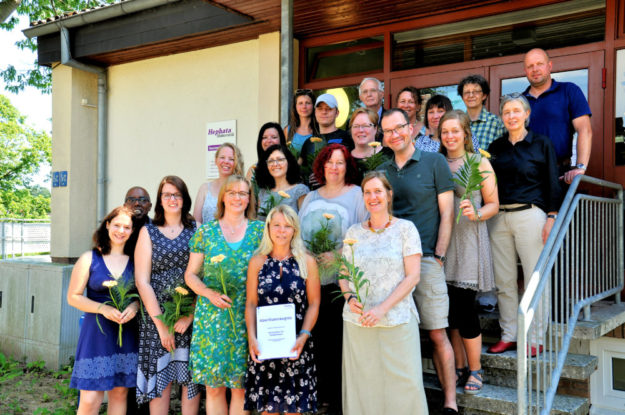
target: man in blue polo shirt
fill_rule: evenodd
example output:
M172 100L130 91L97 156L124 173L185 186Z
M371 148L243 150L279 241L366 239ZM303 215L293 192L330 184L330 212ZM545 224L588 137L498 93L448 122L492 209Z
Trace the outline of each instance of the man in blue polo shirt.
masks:
M420 319L420 327L428 332L433 345L433 359L444 394L444 407L443 414L457 414L455 366L453 350L445 330L448 325L449 300L443 267L452 229L454 212L453 180L447 162L441 153L423 152L415 147L412 142L412 126L406 113L399 108L392 108L383 113L381 124L385 142L393 152L393 158L379 166L378 170L383 170L393 189L393 214L397 217L413 221L419 233L423 252L421 261L420 280L413 293Z
M574 177L579 174L584 174L590 158L592 141L592 132L590 120L591 112L587 101L579 87L571 82L559 82L551 78L552 63L544 50L539 48L528 51L524 59L524 69L530 85L523 93L529 101L531 108L530 122L529 126L534 132L543 134L550 138L556 151L560 172L564 181L570 184ZM574 133L577 133L577 151L575 163L571 161L573 139Z

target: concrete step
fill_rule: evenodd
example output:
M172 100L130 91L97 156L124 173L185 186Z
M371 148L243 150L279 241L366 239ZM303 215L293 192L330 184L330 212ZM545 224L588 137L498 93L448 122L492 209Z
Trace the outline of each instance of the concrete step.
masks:
M461 388L457 388L457 401L461 414L469 415L504 414L517 414L517 393L516 389L507 387L489 384L484 384L483 388L478 395L471 395L465 394ZM554 398L554 403L551 414L556 415L583 415L588 414L590 404L588 399L584 398L558 395ZM442 405L442 392L438 383L435 375L429 374L424 374L424 384L429 406L429 414L437 414L441 413Z

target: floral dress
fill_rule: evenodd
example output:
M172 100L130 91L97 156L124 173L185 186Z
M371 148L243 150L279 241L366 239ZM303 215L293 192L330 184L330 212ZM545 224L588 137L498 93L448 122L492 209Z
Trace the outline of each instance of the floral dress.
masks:
M190 366L193 382L207 385L212 388L225 387L238 389L243 387L243 382L247 367L248 343L244 316L246 292L246 278L249 259L260 244L264 223L250 220L241 244L236 250L231 248L225 239L217 220L213 220L204 224L198 229L189 242L190 252L204 254L204 269L210 269L210 258L222 254L226 257L220 264L229 276L234 292L229 292L235 324L233 328L228 309L221 309L215 306L205 297L199 296L196 307L193 325L193 333L190 350ZM218 287L217 275L204 275L203 280L208 287Z
M313 340L309 337L298 360L282 359L265 360L260 363L253 362L250 358L245 384L245 409L257 411L298 413L307 412L316 412L317 401L316 392L316 370L313 357ZM296 308L296 334L301 329L308 304L306 292L306 283L300 276L298 263L293 256L281 261L268 256L258 274L258 306L294 303Z

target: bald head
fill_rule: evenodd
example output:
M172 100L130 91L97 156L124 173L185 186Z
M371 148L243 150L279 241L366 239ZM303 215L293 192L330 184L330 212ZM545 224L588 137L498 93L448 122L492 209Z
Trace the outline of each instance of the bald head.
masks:
M150 197L148 193L143 187L136 186L129 189L126 194L125 201L124 205L131 209L135 218L139 219L143 219L148 214L151 209L152 205L150 201Z
M536 89L543 90L548 88L551 84L551 76L552 64L546 51L539 48L535 48L526 53L524 60L524 70L527 78L531 86Z

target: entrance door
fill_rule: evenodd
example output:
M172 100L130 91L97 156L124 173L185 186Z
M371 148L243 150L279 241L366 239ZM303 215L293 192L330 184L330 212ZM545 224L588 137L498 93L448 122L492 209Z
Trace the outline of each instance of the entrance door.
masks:
M592 114L591 123L593 132L591 157L588 168L587 174L594 177L607 177L607 172L604 168L604 138L602 121L603 115L604 90L602 86L602 69L604 65L604 51L599 51L561 56L551 58L553 64L552 77L560 81L568 81L577 84L582 90L588 100ZM522 60L517 63L489 66L491 95L497 97L512 92L522 92L529 84L525 77ZM492 99L489 104L489 110L495 114L499 114L499 101Z

